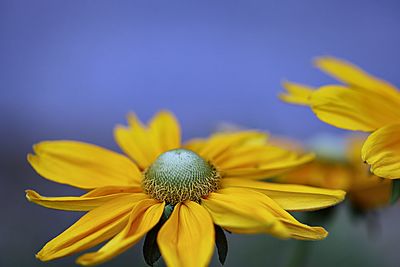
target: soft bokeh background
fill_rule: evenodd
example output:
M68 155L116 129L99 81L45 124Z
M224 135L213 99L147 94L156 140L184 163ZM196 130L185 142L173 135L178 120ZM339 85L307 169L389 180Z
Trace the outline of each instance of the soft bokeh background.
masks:
M76 190L41 179L27 164L26 156L35 142L51 139L71 139L85 141L116 149L111 132L115 124L124 122L126 113L133 110L146 120L162 107L175 111L182 124L185 138L208 135L222 122L232 122L245 127L266 129L272 133L294 137L302 141L319 132L344 133L318 121L307 109L281 103L276 96L281 89L280 82L285 79L318 85L333 81L312 67L311 58L320 55L332 55L350 60L377 75L400 86L399 68L400 64L400 3L396 1L295 1L225 1L56 1L0 0L0 197L1 203L0 266L72 266L74 257L47 263L38 262L33 256L43 244L77 219L80 214L76 213L48 210L26 202L23 189L33 188L44 194L55 195L78 193ZM355 222L344 207L327 227L330 231L330 238L314 244L309 266L399 266L398 241L400 237L398 208L392 207L380 211L380 225L373 235L368 234L366 221ZM277 240L268 236L243 236L229 235L230 249L226 266L285 266L297 242ZM140 244L117 259L103 266L144 266ZM212 266L219 266L215 258Z

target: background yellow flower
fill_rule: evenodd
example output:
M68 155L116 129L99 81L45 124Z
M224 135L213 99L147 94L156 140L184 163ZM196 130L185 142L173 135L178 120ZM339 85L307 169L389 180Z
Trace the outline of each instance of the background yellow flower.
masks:
M315 90L311 87L295 83L285 82L284 86L287 92L280 95L282 100L291 103L309 106L319 119L334 126L345 129L355 131L373 132L367 139L362 148L362 159L371 165L371 171L378 176L391 179L400 179L400 93L396 87L368 74L359 68L345 61L328 57L323 57L314 61L317 67L341 81L345 85L326 85Z
M313 161L299 167L294 170L279 177L277 181L285 183L301 184L333 189L341 189L347 192L347 197L353 206L357 209L365 212L374 209L382 207L389 204L392 187L392 181L387 179L382 179L368 172L368 166L360 161L360 154L362 145L365 139L364 137L354 135L346 138L345 142L340 142L339 146L344 145L343 153L339 155L325 150L324 153L318 153L317 144L320 148L325 145L320 142L313 144L310 149L316 149L317 155ZM277 142L283 145L292 146L293 141L286 141L282 139ZM324 139L325 143L333 142L334 145L339 145L335 141L335 137L329 137L332 140ZM306 149L296 144L298 151Z

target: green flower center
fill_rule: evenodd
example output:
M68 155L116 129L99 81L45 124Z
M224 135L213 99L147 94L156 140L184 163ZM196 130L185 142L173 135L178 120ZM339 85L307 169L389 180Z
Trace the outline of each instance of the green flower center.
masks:
M144 173L142 184L144 191L153 198L162 201L166 201L167 203L174 204L188 200L199 202L201 198L218 189L220 177L219 173L213 165L205 160L194 152L186 149L174 149L161 154Z

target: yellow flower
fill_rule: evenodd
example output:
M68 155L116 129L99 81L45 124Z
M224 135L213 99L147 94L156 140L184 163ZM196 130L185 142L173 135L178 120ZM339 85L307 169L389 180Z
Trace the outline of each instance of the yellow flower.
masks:
M368 172L368 167L360 161L360 155L361 149L364 139L360 136L353 136L346 139L343 155L329 155L329 153L318 153L318 149L316 150L317 154L316 158L311 162L305 164L279 177L278 181L283 183L300 184L331 189L342 189L348 193L348 198L353 206L359 210L366 211L389 204L392 186L392 180L380 178Z
M215 238L214 224L234 233L267 233L280 238L291 238L309 240L318 240L326 237L327 233L322 227L311 227L299 222L287 212L313 210L333 205L343 200L345 192L338 190L319 189L300 185L286 185L263 182L259 180L281 173L311 160L313 155L300 155L269 144L264 133L253 131L214 134L209 139L196 139L182 145L179 125L174 116L167 112L159 112L146 127L132 114L128 116L129 127L118 126L115 130L115 139L128 157L91 144L71 141L45 141L34 146L35 155L28 155L29 162L38 173L49 180L88 190L86 194L79 197L44 197L31 190L27 190L27 197L30 201L49 208L76 211L89 211L69 228L45 245L37 255L40 260L47 261L66 256L88 249L108 240L106 244L97 251L84 254L77 259L77 264L92 265L104 262L125 251L136 243L158 223L167 209L173 208L172 213L162 226L157 236L157 242L161 253L168 266L207 266L212 255Z
M284 101L297 104L309 106L320 120L337 127L354 131L372 132L362 147L362 159L371 165L371 171L378 176L391 179L400 179L400 93L396 87L386 82L372 76L350 63L336 59L327 57L315 60L317 67L341 81L345 85L331 85L323 86L315 90L311 87L293 83L285 83L284 87L288 91L280 96Z

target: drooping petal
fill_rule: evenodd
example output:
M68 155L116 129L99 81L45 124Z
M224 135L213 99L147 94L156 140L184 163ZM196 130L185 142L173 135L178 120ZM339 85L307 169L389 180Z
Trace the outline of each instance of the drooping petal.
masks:
M128 222L130 213L134 206L141 200L148 198L145 194L140 193L138 194L133 194L115 199L108 202L103 205L92 210L87 213L74 224L59 235L47 243L36 256L39 260L46 261L56 259L62 257L93 247L114 236L122 230Z
M163 152L173 149L179 148L181 144L181 132L179 123L175 116L171 112L165 111L161 111L154 117L150 123L150 127L151 131L155 134L159 146Z
M328 233L325 229L321 227L317 227L309 226L298 221L275 202L273 200L269 200L269 206L270 210L274 215L278 217L279 221L284 225L289 232L291 238L302 240L319 240L323 239L327 237Z
M283 85L287 92L283 93L279 95L280 99L286 102L301 105L309 105L310 103L310 97L312 93L314 90L314 88L308 86L295 83L288 82L284 82Z
M209 160L216 161L219 157L224 155L228 151L233 148L237 146L243 145L245 143L250 143L254 142L259 143L265 143L267 136L265 133L254 131L240 131L242 132L224 133L217 133L213 135L207 140L201 139L195 139L185 144L185 148L190 149L197 153L201 156Z
M208 198L203 200L203 204L210 213L215 223L233 232L242 233L259 233L261 232L268 233L280 238L292 238L306 240L318 240L327 237L327 233L322 227L312 227L299 222L269 197L256 191L242 188L227 188L222 189L215 193L211 193Z
M321 240L327 237L328 236L328 232L322 227L314 227L303 224L299 222L293 217L289 218L280 218L280 222L284 224L284 225L288 230L291 234L291 238L299 240Z
M111 200L133 193L137 193L141 192L141 188L137 187L107 187L95 189L86 194L76 197L77 196L54 197L45 197L32 190L26 190L26 198L30 201L39 205L49 208L61 210L76 211L88 211L100 206Z
M31 154L28 155L28 160L32 167L42 176L48 179L59 183L66 184L76 187L86 189L90 189L108 186L135 186L140 185L141 175L140 171L134 163L124 156L106 149L93 145L85 143L72 141L46 141L36 144L33 148L35 155Z
M176 205L171 216L160 230L157 240L161 253L168 266L173 267L203 267L208 265L214 250L215 235L214 234L214 226L210 216L204 208L195 202L189 201Z
M379 129L370 135L367 139L363 146L362 151L362 159L371 165L371 172L380 177L392 179L396 179L400 178L400 123L388 125Z
M349 130L360 131L373 131L385 125L400 121L400 100L395 98L380 94L373 91L367 92L341 86L335 86L331 85L322 87L314 92L311 96L311 108L320 120L337 127Z
M343 60L338 59L331 57L322 57L316 59L315 62L316 66L323 71L341 81L356 88L363 89L372 90L378 93L383 94L390 95L394 97L398 98L400 97L399 93L396 88L396 87L387 82L377 78L367 73L358 67L350 63Z
M122 253L138 242L141 238L157 224L163 212L165 203L157 201L153 199L146 199L139 202L132 211L130 215L129 222L123 230L96 252L88 253L81 256L77 259L77 263L86 266L90 266L102 263L109 260Z
M324 208L335 205L344 200L345 192L341 190L332 190L300 185L280 184L241 179L234 179L224 178L221 182L222 188L237 187L252 189L265 194L281 206L283 209L291 211L306 211Z
M315 158L315 154L310 153L302 155L291 154L286 158L282 158L276 154L277 158L271 158L271 161L265 163L261 165L249 166L236 168L225 169L221 168L221 172L223 175L223 177L235 178L256 179L263 179L278 175L286 172L296 167L311 161ZM268 157L267 155L263 157Z
M128 119L129 127L117 126L114 131L114 134L116 141L123 151L133 159L139 165L142 170L146 168L162 153L180 146L180 128L176 119L173 114L166 111L162 111L154 116L150 123L149 127L144 126L139 120L136 115L132 113L128 115Z
M289 238L290 234L287 230L274 214L271 212L270 205L271 199L261 193L251 190L239 188L226 188L210 194L208 197L202 200L202 204L210 213L214 223L230 231L237 233L268 233L281 238Z

